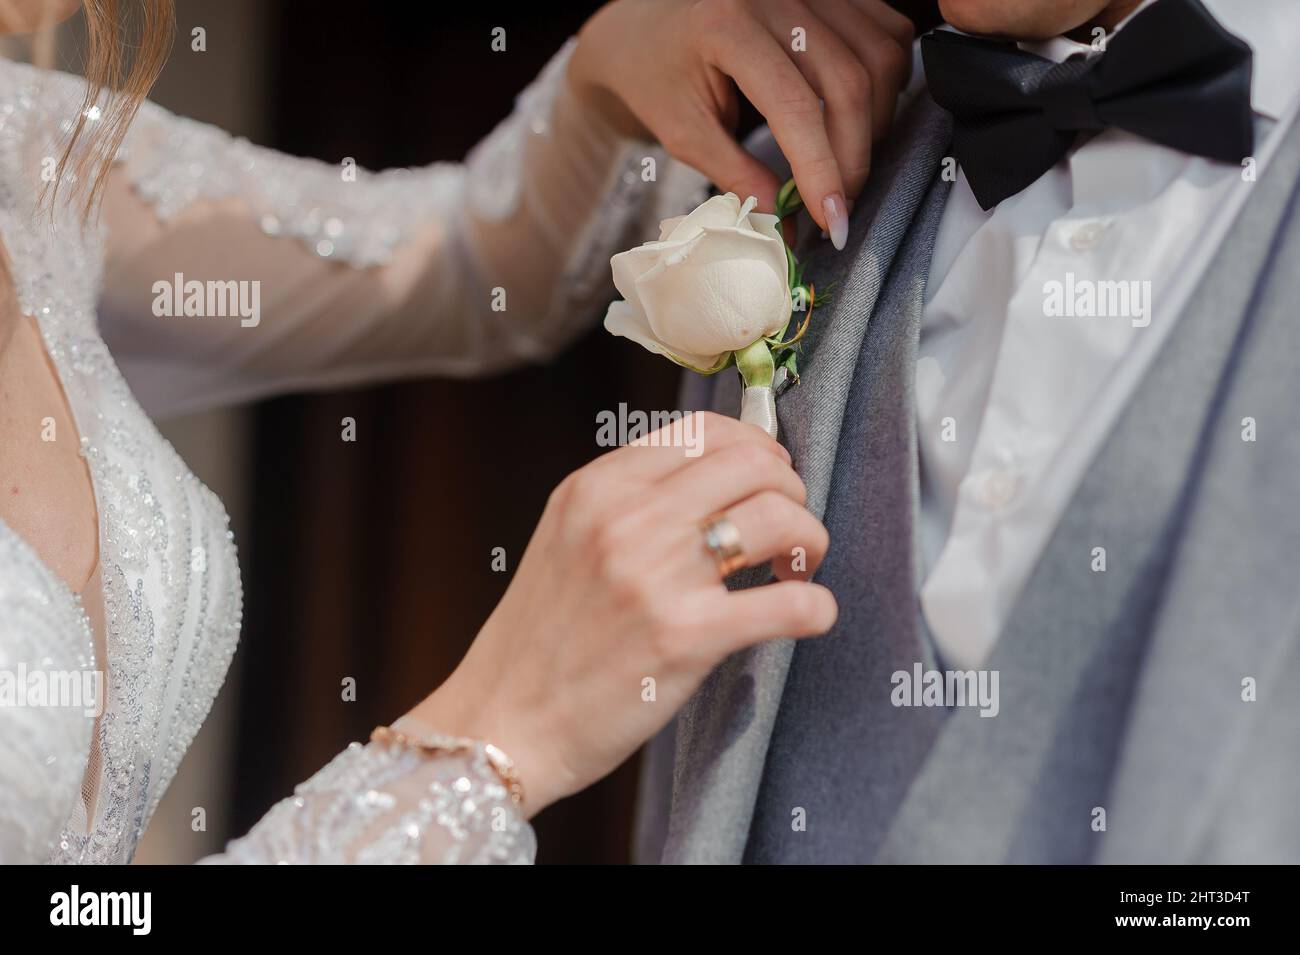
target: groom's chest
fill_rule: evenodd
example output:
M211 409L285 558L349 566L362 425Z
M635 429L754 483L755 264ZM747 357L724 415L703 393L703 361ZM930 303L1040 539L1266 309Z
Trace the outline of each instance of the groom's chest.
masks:
M1176 152L1112 130L1084 144L1023 192L985 214L960 179L951 193L935 243L922 320L916 372L916 421L921 485L920 542L922 611L943 655L970 665L988 655L1012 605L1094 456L1191 298L1196 280L1222 244L1224 233L1249 192L1237 168Z

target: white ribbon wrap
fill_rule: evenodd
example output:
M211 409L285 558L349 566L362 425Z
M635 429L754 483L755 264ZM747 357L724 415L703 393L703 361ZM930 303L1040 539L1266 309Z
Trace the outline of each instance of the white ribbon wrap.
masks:
M744 387L742 394L740 420L759 426L775 440L778 436L778 425L773 388L764 386Z

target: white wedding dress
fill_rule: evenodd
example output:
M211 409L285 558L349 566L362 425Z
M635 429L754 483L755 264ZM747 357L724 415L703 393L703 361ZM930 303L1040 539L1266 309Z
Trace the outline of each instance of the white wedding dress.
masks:
M220 501L198 481L151 423L149 414L178 413L292 389L328 387L401 376L479 374L551 355L585 328L603 303L611 254L653 234L658 219L687 209L703 185L699 177L644 144L627 142L582 113L562 83L567 47L521 97L513 113L465 163L377 174L276 154L146 103L118 159L99 222L83 229L77 212L60 208L55 225L36 211L43 160L56 155L85 87L74 77L0 61L0 227L22 312L36 322L76 423L98 510L100 591L75 594L12 528L0 522L0 673L74 673L97 669L104 672L103 712L97 721L77 707L0 705L0 862L127 862L224 680L240 631L241 591L234 544ZM350 746L212 862L528 862L535 840L480 751L435 759L372 743ZM155 281L260 281L261 320L248 328L237 317L155 316ZM642 181L643 159L655 156L658 181Z

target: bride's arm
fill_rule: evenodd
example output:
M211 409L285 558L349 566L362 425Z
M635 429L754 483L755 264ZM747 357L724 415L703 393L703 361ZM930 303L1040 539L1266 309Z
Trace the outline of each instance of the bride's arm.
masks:
M206 864L531 864L537 847L533 830L510 798L506 787L489 762L480 742L470 751L429 756L403 745L371 742L352 744L290 796L274 806L247 835L231 843L224 853L201 860ZM433 735L428 727L408 716L395 727L421 739Z
M837 608L829 590L808 581L827 550L829 536L804 506L805 492L786 451L758 427L708 413L675 422L639 443L610 452L570 476L555 490L503 598L450 678L394 726L408 737L427 742L430 730L494 744L514 761L497 775L478 742L466 753L432 755L409 741L352 746L272 811L214 862L528 862L535 843L525 818L603 778L663 727L719 662L736 651L768 640L822 633L834 623ZM754 566L768 562L777 582L733 592L722 586L721 570L704 545L699 526L706 515L725 511L745 545L745 559ZM683 441L707 428L708 437L693 455ZM796 547L807 554L807 566L780 559Z
M741 91L767 120L790 165L809 214L841 247L847 230L846 198L854 198L868 175L872 142L884 133L910 64L911 22L881 2L814 2L798 9L817 53L795 51L781 5L720 0L618 0L602 8L520 99L517 111L462 165L441 164L414 172L350 175L340 166L289 158L145 105L105 197L110 251L102 316L105 337L149 411L181 411L282 390L331 386L400 375L484 373L555 353L594 317L605 294L609 255L653 234L654 223L693 204L704 178L621 132L666 142L671 152L729 190L756 197L770 210L778 183L773 175L731 136ZM189 297L185 282L220 283L213 298L257 290L256 316L162 317L154 313Z
M329 387L407 375L477 375L548 357L588 326L607 293L608 257L646 236L658 219L692 204L704 180L648 143L627 139L571 92L564 73L573 44L561 51L520 99L514 113L462 163L380 173L284 156L146 103L110 179L104 210L109 245L100 320L104 336L148 412L177 413L281 391ZM244 309L242 314L183 315L188 282L204 282L202 312ZM655 177L642 177L652 159Z

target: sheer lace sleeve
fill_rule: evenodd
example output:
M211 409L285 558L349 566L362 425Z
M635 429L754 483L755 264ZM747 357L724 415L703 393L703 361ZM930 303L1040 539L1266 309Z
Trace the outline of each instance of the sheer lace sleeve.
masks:
M511 802L506 787L492 769L480 743L464 754L429 757L404 746L372 742L351 745L286 799L275 805L247 835L231 843L224 854L203 859L204 864L531 864L536 845L533 831ZM422 726L407 724L407 731L429 736Z
M146 103L128 139L106 193L107 261L100 317L104 337L144 407L152 413L175 413L291 390L322 388L414 374L478 375L549 357L597 319L607 293L609 255L654 233L657 220L688 208L703 188L703 178L647 144L627 141L581 108L564 81L572 40L519 98L514 112L461 163L370 174L341 159L338 165L284 156Z

